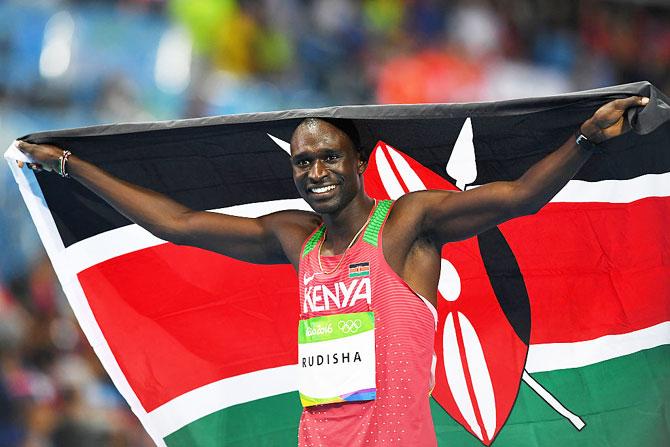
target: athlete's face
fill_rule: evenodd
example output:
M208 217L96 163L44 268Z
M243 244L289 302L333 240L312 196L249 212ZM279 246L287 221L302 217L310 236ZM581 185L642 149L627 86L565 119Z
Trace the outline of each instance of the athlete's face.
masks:
M317 213L324 214L335 213L343 209L358 193L362 192L362 176L365 166L349 137L343 132L334 126L324 121L318 120L309 120L302 123L293 134L291 141L291 155L294 182L300 194Z

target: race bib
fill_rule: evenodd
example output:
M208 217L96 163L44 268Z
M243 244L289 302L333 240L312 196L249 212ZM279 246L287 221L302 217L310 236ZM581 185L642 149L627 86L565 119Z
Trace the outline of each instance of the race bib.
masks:
M300 399L304 407L339 402L368 401L376 399L375 364L375 337L374 312L364 312L316 317L299 321L299 387Z

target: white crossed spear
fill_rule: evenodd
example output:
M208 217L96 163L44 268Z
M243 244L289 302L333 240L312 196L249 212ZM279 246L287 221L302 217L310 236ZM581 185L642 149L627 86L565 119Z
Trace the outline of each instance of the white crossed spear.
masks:
M468 185L475 181L477 174L472 124L470 118L466 118L446 167L447 174L456 180L456 187L464 191ZM577 430L581 430L585 425L584 421L580 417L569 410L540 384L524 369L522 376L522 380L539 396L552 408L571 423ZM447 291L439 291L444 296ZM446 281L440 281L441 284L446 285Z
M466 118L446 166L446 173L456 180L456 187L464 191L469 185L475 181L477 174L472 124L470 118ZM580 417L569 410L538 382L524 369L521 379L554 410L569 421L578 431L586 425ZM460 294L460 279L454 266L447 260L443 259L438 287L440 294L450 301L457 299ZM423 183L400 155L389 148L389 152L404 183L410 191L414 191L426 189ZM395 177L386 159L382 157L378 162L378 168L384 181L384 185L393 200L405 193ZM290 155L290 143L269 134L268 135L273 141ZM462 413L471 413L467 409L472 404L459 403L459 398L454 396ZM481 431L476 423L470 423L471 427L481 439ZM464 372L447 371L448 376L462 375ZM487 400L493 400L492 389L487 394L491 394ZM487 433L492 429L485 423ZM483 367L487 368L482 356ZM495 417L493 417L493 427L495 427ZM470 419L467 415L463 414L466 419ZM448 369L454 370L451 365ZM481 346L476 349L481 350Z

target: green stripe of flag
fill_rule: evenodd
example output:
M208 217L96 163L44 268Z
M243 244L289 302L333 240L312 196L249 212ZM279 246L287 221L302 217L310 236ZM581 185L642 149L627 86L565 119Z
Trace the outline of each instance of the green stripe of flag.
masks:
M265 446L297 446L297 429L302 408L297 391L253 401L225 409L206 416L188 425L164 438L168 447L219 447L228 446L232 447Z
M497 447L532 447L562 445L580 447L653 447L670 444L670 345L663 346L580 368L534 373L533 377L569 409L581 417L588 425L580 432L553 410L526 385L522 384L518 399L508 421L493 445ZM165 438L168 447L261 446L286 446L297 445L297 429L301 409L297 393L287 393L228 408L200 419ZM451 419L435 400L430 400L439 446L482 447L481 443Z
M531 375L569 409L582 418L587 425L579 432L570 423L553 410L526 385L522 384L518 399L507 422L492 446L499 447L527 447L550 446L591 447L653 447L670 444L670 344L580 368L551 371ZM452 420L436 402L432 402L433 416L441 446L482 447L480 443Z

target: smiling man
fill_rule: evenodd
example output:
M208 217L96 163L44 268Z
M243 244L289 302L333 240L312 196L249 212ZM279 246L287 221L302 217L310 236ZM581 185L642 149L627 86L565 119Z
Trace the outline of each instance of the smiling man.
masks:
M299 429L299 445L353 446L380 443L429 446L436 444L428 398L432 385L433 342L436 320L435 304L442 245L471 237L511 218L536 212L556 194L590 157L595 145L629 130L623 115L627 108L646 105L648 98L632 97L607 103L582 125L577 134L514 181L491 183L466 192L426 191L407 194L396 201L376 201L364 193L363 176L367 161L351 121L308 118L297 127L291 139L291 159L295 186L315 212L283 211L256 218L245 218L192 210L162 195L126 182L56 146L20 142L20 149L34 159L29 168L50 170L81 182L127 217L164 240L211 250L237 259L257 263L291 263L298 272L300 308L299 343L299 392L304 408Z

